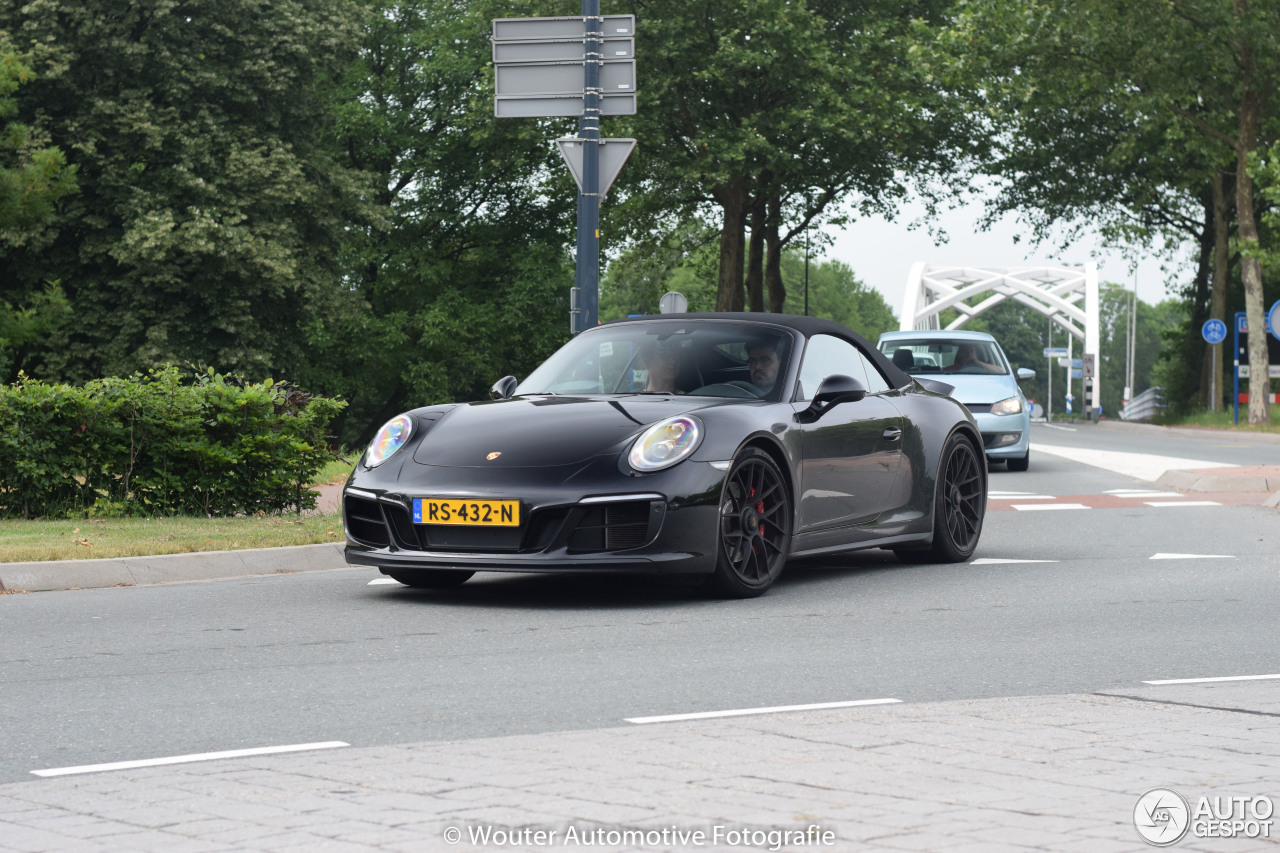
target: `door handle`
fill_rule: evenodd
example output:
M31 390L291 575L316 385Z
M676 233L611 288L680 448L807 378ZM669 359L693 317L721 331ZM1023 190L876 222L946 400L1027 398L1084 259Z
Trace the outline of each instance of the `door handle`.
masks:
M884 430L883 435L883 439L890 441L896 441L902 438L902 430L898 427L889 427Z

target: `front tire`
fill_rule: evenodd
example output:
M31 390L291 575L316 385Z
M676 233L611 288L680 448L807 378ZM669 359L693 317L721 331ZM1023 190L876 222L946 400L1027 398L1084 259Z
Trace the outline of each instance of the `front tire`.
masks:
M456 587L464 583L474 575L474 571L464 571L444 569L417 569L413 570L401 570L385 573L390 577L400 583L413 588L430 589L444 589Z
M1026 454L1020 458L1009 458L1007 461L1007 470L1011 472L1023 472L1027 471L1029 467L1030 451L1028 450Z
M756 448L747 448L735 459L723 486L720 504L716 570L707 582L707 590L724 597L746 598L760 596L771 587L783 569L790 546L792 522L792 505L787 482L780 468L768 454Z
M953 433L946 442L940 460L935 498L933 545L927 556L934 562L963 562L971 558L978 544L986 508L986 485L981 458L968 439L960 433Z

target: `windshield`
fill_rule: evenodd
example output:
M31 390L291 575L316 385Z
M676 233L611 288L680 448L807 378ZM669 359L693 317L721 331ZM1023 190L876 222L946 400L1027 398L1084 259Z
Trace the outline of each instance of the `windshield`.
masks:
M881 341L878 348L897 366L908 374L917 375L937 374L952 375L958 374L1003 375L1009 372L1006 362L993 342L978 340L907 339L901 338Z
M601 326L580 334L555 353L517 387L516 394L647 394L733 397L778 400L786 377L791 347L791 334L777 327L726 322L671 321Z

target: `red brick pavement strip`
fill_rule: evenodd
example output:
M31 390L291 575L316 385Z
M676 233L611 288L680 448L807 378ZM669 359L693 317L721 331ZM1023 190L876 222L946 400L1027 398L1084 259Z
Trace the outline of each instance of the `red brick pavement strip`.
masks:
M1134 497L1096 494L1055 496L1052 500L1027 500L1023 498L989 498L987 507L989 511L1012 510L1018 505L1029 506L1063 504L1081 504L1092 509L1135 508L1147 508L1152 504L1176 504L1187 501L1204 502L1214 502L1225 505L1262 505L1271 495L1265 492L1225 492L1203 493L1198 492L1177 497Z

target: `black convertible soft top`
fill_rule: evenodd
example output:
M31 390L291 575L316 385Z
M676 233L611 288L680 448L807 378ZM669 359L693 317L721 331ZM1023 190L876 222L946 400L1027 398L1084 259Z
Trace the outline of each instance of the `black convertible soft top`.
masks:
M643 321L726 320L753 323L766 323L793 329L807 338L817 334L827 334L844 339L855 345L880 368L892 387L901 388L911 384L911 377L891 362L876 346L848 328L831 320L811 316L757 312L708 312L698 313L647 315L616 320L610 323Z

